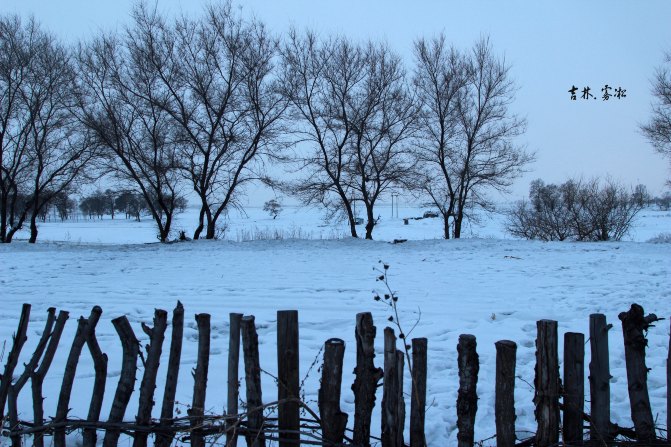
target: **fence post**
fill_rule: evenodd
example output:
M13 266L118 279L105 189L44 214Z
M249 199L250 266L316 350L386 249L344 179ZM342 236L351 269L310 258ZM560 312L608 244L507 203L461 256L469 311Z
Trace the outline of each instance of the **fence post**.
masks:
M262 404L262 393L260 375L261 370L259 361L258 342L258 337L255 326L255 320L254 316L244 316L241 321L241 329L243 345L243 351L245 370L245 374L247 405L248 431L246 437L248 447L265 447L265 436L263 430L264 422Z
M56 409L55 421L62 422L66 420L69 409L69 404L77 367L82 350L86 340L88 320L80 316L78 321L78 325L74 339L67 359ZM54 432L54 447L65 447L65 429L56 429ZM90 315L89 319L97 322L102 311L99 306L94 306Z
M354 429L353 438L353 444L365 447L370 446L370 428L372 412L375 405L375 395L378 382L383 374L383 369L374 367L374 341L376 333L376 328L373 324L372 313L367 312L357 314L355 335L357 344L356 365L354 370L355 378L352 388L355 399Z
M8 412L10 432L18 427L18 413L17 402L19 393L25 385L29 378L31 373L35 370L45 349L55 321L55 308L52 307L48 309L48 313L44 328L39 341L33 353L29 362L25 366L23 373L19 377L14 384L10 384L8 392ZM12 447L21 447L21 435L11 435Z
M591 314L589 318L590 326L590 338L591 360L589 366L589 370L591 410L590 439L594 441L601 441L606 442L612 439L612 435L610 431L610 379L608 341L608 331L611 326L607 324L605 314Z
M277 335L278 375L278 401L289 399L299 399L299 342L298 311L294 310L277 311L278 330ZM278 404L278 411L279 447L288 447L300 445L300 406L296 400Z
M95 306L88 320L85 335L88 348L94 363L95 378L91 400L87 417L87 421L96 422L100 421L100 416L106 384L107 374L108 359L107 355L102 352L97 340L95 333L96 326L102 313L102 309ZM95 447L97 440L97 434L95 429L83 429L83 447Z
M658 320L655 314L644 316L644 308L637 304L632 304L629 311L620 313L618 317L622 322L629 396L632 420L634 424L638 442L650 442L656 437L653 417L651 409L647 383L647 374L648 370L645 363L645 351L647 343L644 333L649 328L650 324Z
M516 438L515 431L515 417L514 394L517 344L512 341L504 340L495 342L496 352L495 407L496 435L497 447L511 447L515 445Z
M474 430L475 418L477 410L477 381L479 369L479 357L476 351L476 340L475 336L468 334L460 335L457 347L458 355L459 379L459 386L457 404L458 447L469 447L473 446L474 440Z
M403 395L404 363L405 359L403 351L396 349L396 370L398 391L397 392L397 409L396 413L398 422L395 428L397 433L395 434L399 447L405 447L404 438L405 416L406 415L405 408L405 400Z
M147 348L147 354L144 372L141 383L138 410L136 421L139 426L148 426L151 421L151 413L154 403L154 393L156 385L156 377L158 371L167 322L167 311L155 308L153 323L153 328L149 328L146 324L142 323L142 330L150 337L150 342ZM147 444L148 432L141 431L136 433L134 438L133 447L145 447Z
M425 415L426 397L427 375L427 338L414 338L412 341L412 379L411 402L410 429L410 447L426 447L425 430Z
M559 437L559 424L560 420L559 403L559 375L558 352L557 322L552 320L538 320L537 325L535 383L535 415L538 426L536 436L536 442L539 447L543 447L557 444Z
M192 447L204 447L204 440L201 431L203 420L209 364L210 344L210 314L202 313L195 316L198 329L198 344L197 363L196 368L193 374L194 380L194 388L191 408L187 412L190 417L190 424L192 429L191 436L191 443Z
M669 340L669 344L667 354L667 440L671 442L671 334Z
M31 375L31 386L33 405L33 421L36 426L41 426L44 420L43 401L42 391L44 378L53 360L56 351L66 322L70 314L66 311L60 311L57 319L46 350L40 366ZM44 444L43 433L35 433L33 440L34 447L43 447Z
M321 385L319 391L318 403L321 421L323 445L341 444L343 440L348 418L347 414L341 411L340 406L341 389L345 344L342 339L333 338L325 341Z
M126 316L122 316L111 320L121 340L123 353L122 356L122 367L118 384L109 417L107 422L117 423L122 421L133 390L134 384L136 380L137 360L139 352L139 343ZM113 447L117 446L120 433L119 429L108 429L105 434L103 443L103 447Z
M27 339L27 331L29 320L31 304L23 304L17 332L14 334L12 347L7 358L7 362L0 380L0 420L4 419L4 410L9 390L12 380L14 370L18 364L19 356L23 346Z
M173 424L173 415L175 400L177 382L178 382L182 346L184 319L184 309L182 304L179 300L173 312L171 332L171 341L169 357L160 420L160 427L165 428ZM155 438L155 447L169 447L175 435L165 432L158 432Z
M384 330L384 375L382 405L381 433L382 447L399 447L402 443L397 436L397 428L400 422L398 416L398 403L399 388L397 368L396 345L396 338L392 328L386 327Z
M565 444L582 444L583 440L584 389L584 334L568 332L564 334L564 403L562 439Z
M229 313L229 342L228 361L227 404L227 416L234 416L238 414L239 382L239 363L240 341L240 326L243 315L239 313ZM227 423L226 446L236 446L238 437L237 434L237 422L228 420Z

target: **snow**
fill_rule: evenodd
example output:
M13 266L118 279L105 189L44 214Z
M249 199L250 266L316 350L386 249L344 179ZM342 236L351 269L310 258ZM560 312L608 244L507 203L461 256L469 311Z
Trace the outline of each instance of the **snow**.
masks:
M88 316L93 305L100 305L104 312L96 330L102 350L109 355L108 378L102 414L106 419L121 368L121 347L110 320L126 314L144 346L148 341L139 323L151 323L154 307L172 311L178 299L185 305L185 328L177 407L184 410L191 401L193 381L189 372L196 366L197 336L194 313L212 314L212 339L206 412L223 413L225 404L229 312L256 316L262 369L276 375L276 311L287 309L299 309L301 375L306 374L327 338L344 338L346 345L341 407L351 416L348 425L351 429L354 405L351 389L355 359L354 322L357 312L372 312L377 329L375 365L382 366L383 332L390 309L373 300L373 291L384 292L383 284L375 281L380 259L390 265L389 282L399 297L400 318L406 330L422 315L411 337L428 337L428 403L426 430L429 446L456 445L457 341L461 333L476 335L480 364L475 440L485 440L495 434L494 411L495 341L507 338L518 343L516 393L517 432L520 439L536 431L532 404L536 321L545 318L558 320L561 363L563 332L588 332L589 313L604 313L610 324L611 409L613 422L631 427L621 327L617 315L635 302L659 316L671 317L671 245L644 242L656 235L671 232L671 213L648 210L642 213L628 241L602 243L542 242L513 240L504 234L501 215L467 228L467 239L441 241L441 219L411 220L404 226L402 217L422 216L422 209L401 208L396 219L387 207L375 231L376 241L347 238L345 225L325 225L316 211L288 207L275 221L255 208L246 216L230 216L225 240L167 244L156 244L151 221L133 222L122 219L41 224L38 245L19 240L0 248L0 343L5 343L4 364L24 301L33 305L28 335L19 365L27 361L42 331L49 306L71 312L60 346L45 382L45 415L53 416L65 362L79 315ZM670 325L666 319L650 330L647 363L651 369L648 382L654 416L662 429L666 420L666 362ZM85 349L78 369L70 415L85 417L93 383L93 364ZM305 381L306 398L315 410L320 376L315 365ZM167 333L155 399L154 418L159 414L169 346ZM274 400L278 393L271 375L262 374L264 401ZM24 419L32 419L30 392L24 387L18 406ZM193 212L180 216L174 229L192 230ZM380 387L372 426L374 435L380 432ZM136 389L125 417L134 420L138 395ZM410 240L399 245L386 242L401 238ZM243 241L273 236L281 240ZM410 380L406 371L405 390L410 393ZM586 408L589 412L589 388L586 384ZM586 346L586 376L590 347ZM120 445L132 444L127 437ZM495 445L491 438L483 445Z

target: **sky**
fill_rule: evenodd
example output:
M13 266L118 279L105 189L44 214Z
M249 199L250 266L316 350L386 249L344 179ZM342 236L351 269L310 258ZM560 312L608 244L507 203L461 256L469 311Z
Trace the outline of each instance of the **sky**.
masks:
M512 185L510 199L524 198L530 181L539 177L548 183L562 182L569 178L609 177L627 185L644 184L654 196L669 190L665 183L671 176L671 163L656 152L639 131L639 125L649 120L653 98L650 91L655 69L663 62L664 51L671 52L671 2L667 0L625 1L563 1L475 0L471 1L433 0L404 1L390 0L242 0L233 2L247 15L253 15L267 24L271 30L281 34L291 27L315 30L324 35L341 34L359 40L373 39L385 41L405 58L409 71L412 66L412 48L414 40L421 36L431 37L443 32L449 42L461 49L469 49L480 36L489 36L496 52L511 64L511 74L519 88L512 110L528 120L527 132L517 141L536 153L536 161L528 167L530 171ZM0 0L0 13L17 13L25 18L31 15L67 42L88 38L100 30L121 29L128 20L133 0ZM201 0L157 0L158 9L168 14L198 14L208 2ZM625 97L603 100L601 90L606 84L612 88L626 90ZM582 91L587 86L596 99L581 99ZM569 90L574 86L578 88L576 101L571 100Z

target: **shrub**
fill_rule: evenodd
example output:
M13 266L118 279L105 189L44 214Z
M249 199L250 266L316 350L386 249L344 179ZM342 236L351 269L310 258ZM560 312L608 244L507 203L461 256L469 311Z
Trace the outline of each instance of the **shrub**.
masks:
M524 200L515 204L508 213L506 229L511 235L528 239L536 239L545 241L562 240L593 241L620 240L627 234L637 213L643 208L645 202L641 197L640 188L630 193L625 187L610 180L603 182L596 179L584 183L576 180L569 180L560 185L546 184L541 180L535 180L530 184L529 201Z

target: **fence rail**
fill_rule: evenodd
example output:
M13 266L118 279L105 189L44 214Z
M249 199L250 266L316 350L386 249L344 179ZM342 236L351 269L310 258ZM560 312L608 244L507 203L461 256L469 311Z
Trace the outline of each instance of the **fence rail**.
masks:
M301 445L344 446L367 446L378 442L384 447L405 447L404 430L407 404L403 394L404 367L409 367L411 381L409 446L427 446L424 428L426 403L428 340L424 338L411 339L412 360L406 350L398 350L395 330L385 327L383 368L374 366L376 328L370 313L357 313L355 326L356 354L353 421L340 407L345 342L334 337L325 341L317 411L300 399L298 310L279 311L277 338L278 374L278 401L263 403L258 341L254 316L230 313L227 415L204 414L210 351L210 314L195 315L198 333L197 361L193 376L193 402L185 417L173 414L182 348L184 309L179 301L172 315L169 355L160 418L152 418L157 375L168 322L168 312L156 309L152 326L140 325L150 340L144 353L126 316L111 320L122 346L122 368L107 420L100 420L109 360L99 347L95 330L103 310L95 305L88 318L80 317L65 365L54 418L45 422L43 406L43 382L59 345L69 312L49 308L45 326L33 353L20 376L15 374L27 336L31 305L24 303L0 384L0 418L5 436L17 447L27 440L37 447L43 447L48 435L55 447L66 446L66 434L80 429L85 447L96 446L99 432L103 432L103 447L117 446L121 433L132 435L134 447L145 447L151 434L156 446L171 446L176 436L196 447L218 441L234 447L242 436L249 447L264 447L271 441L282 447ZM629 397L634 428L622 428L610 422L610 379L607 332L611 326L602 314L591 314L589 341L591 356L589 379L591 414L585 414L585 335L576 333L564 333L563 375L560 379L557 321L541 320L537 323L534 405L537 428L535 435L525 440L516 439L514 390L517 344L509 340L496 341L495 412L497 446L611 445L615 443L646 445L670 445L669 440L658 437L650 406L645 358L647 328L659 319L654 313L646 316L642 307L634 303L629 311L619 314L623 329ZM462 333L458 343L459 390L456 405L459 447L473 447L478 397L476 391L479 368L476 337ZM70 417L68 409L77 367L85 345L94 362L94 386L86 419ZM19 420L18 395L30 379L32 392L33 421ZM137 413L133 422L124 420L136 380L138 356L145 366L140 381ZM381 439L371 436L370 430L376 390L382 380L383 391L381 406ZM241 339L245 376L246 411L238 411L240 344ZM667 429L671 424L671 337L667 362ZM265 415L267 409L276 409L276 419ZM590 425L586 438L583 424ZM310 416L301 419L301 411Z

